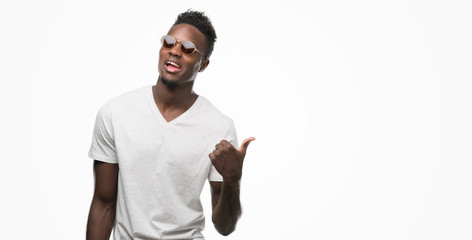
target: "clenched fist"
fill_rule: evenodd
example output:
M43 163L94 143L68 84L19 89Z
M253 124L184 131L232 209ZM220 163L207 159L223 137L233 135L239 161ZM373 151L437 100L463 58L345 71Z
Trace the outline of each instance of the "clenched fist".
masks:
M223 177L223 181L230 184L238 182L241 179L243 163L246 152L248 146L251 141L255 140L254 136L244 140L239 149L235 149L232 144L225 140L223 140L215 146L215 150L209 154L211 160L213 165L216 169Z

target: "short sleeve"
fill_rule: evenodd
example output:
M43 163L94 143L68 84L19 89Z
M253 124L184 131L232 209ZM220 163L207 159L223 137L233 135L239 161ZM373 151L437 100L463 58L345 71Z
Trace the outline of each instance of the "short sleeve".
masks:
M237 150L238 146L238 140L236 131L233 120L232 122L231 120L231 124L226 134L225 135L224 139L231 143ZM208 180L211 181L219 181L219 182L223 181L223 178L222 177L215 168L212 163L208 177Z
M88 154L89 158L109 163L118 163L116 151L113 131L112 120L111 112L108 104L105 104L99 111L97 115L93 132L92 141Z

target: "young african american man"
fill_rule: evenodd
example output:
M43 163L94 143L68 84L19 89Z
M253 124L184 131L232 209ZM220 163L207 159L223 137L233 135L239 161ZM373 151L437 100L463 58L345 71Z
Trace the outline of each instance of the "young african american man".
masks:
M174 24L162 39L158 65L159 76L156 85L139 88L107 101L97 114L89 157L94 159L95 188L88 219L86 234L87 240L104 240L109 238L112 231L115 240L193 239L204 239L202 232L205 220L199 197L206 179L210 182L212 205L212 221L217 231L225 236L233 232L241 213L239 194L243 162L247 148L253 137L245 139L240 148L236 149L237 138L233 120L220 112L205 98L196 94L193 90L193 84L198 73L203 71L208 65L216 37L211 21L201 12L190 10L180 14Z

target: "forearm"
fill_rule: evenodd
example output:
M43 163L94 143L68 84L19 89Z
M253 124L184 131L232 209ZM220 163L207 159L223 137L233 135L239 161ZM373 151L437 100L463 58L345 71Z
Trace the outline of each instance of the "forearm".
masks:
M233 232L236 226L236 224L241 214L240 191L240 185L239 181L232 184L228 184L225 182L222 183L221 193L217 204L213 210L212 219L216 229L219 233L226 236Z
M87 224L86 237L87 240L109 240L112 229L114 225L116 212L116 202L104 203L96 199L95 198L92 202L90 210Z

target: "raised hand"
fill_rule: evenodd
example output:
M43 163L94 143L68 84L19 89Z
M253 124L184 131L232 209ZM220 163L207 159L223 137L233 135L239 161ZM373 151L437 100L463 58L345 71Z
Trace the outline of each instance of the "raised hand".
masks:
M249 143L255 139L253 136L244 140L239 149L235 149L232 144L225 140L223 140L215 146L215 150L209 154L211 160L213 165L216 169L223 177L223 181L230 184L233 183L237 183L241 179L243 163Z

